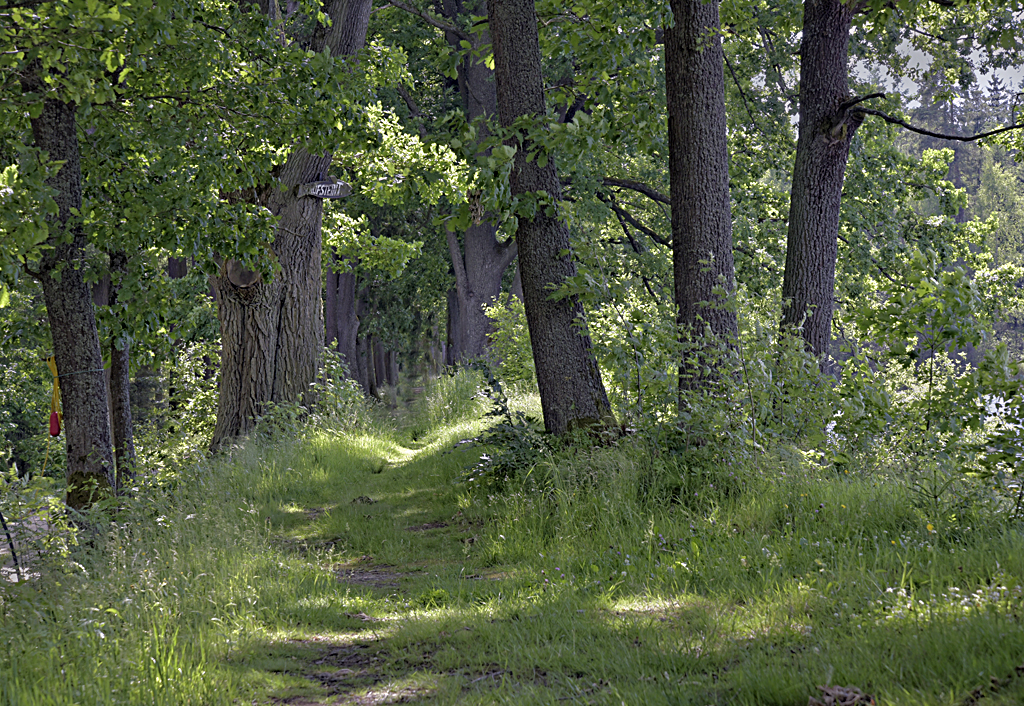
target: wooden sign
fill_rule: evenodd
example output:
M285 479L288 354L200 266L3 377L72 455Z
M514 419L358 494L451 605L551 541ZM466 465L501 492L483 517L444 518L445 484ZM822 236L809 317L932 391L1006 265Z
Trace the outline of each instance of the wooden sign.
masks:
M297 196L301 198L307 196L324 199L333 199L347 197L351 192L351 186L347 183L339 181L329 180L324 181L318 181L300 185L297 190Z

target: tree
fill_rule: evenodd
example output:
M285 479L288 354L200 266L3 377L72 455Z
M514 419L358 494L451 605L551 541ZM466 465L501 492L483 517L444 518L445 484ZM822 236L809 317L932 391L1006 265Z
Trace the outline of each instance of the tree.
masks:
M42 2L3 4L4 25L0 30L0 90L5 106L5 146L21 153L19 167L7 170L11 193L18 192L5 206L3 219L8 236L3 244L4 271L16 262L38 279L42 286L62 390L67 456L68 505L79 510L114 487L114 467L103 362L90 289L83 276L84 253L87 242L83 213L81 156L77 121L80 107L108 101L113 91L110 74L116 69L128 22L116 6L96 6L80 17L55 3ZM27 210L46 214L46 219L18 217ZM27 113L30 125L27 136L20 122ZM97 70L97 58L106 63L107 74Z
M514 241L502 242L497 239L497 227L491 214L480 214L462 234L461 248L457 232L448 229L446 236L454 272L458 299L458 316L455 359L481 357L487 348L490 323L482 308L500 294L503 274L517 254ZM480 50L492 41L487 30L471 35L446 31L446 39L456 51L467 36L472 48L465 53L458 65L458 86L466 120L477 125L478 143L486 140L489 135L487 121L493 118L496 111L496 94L493 69L489 68ZM474 15L487 15L487 2L479 0L467 3L460 0L444 0L443 7L446 17L454 23Z
M578 426L598 423L610 416L610 406L588 335L580 327L585 324L583 308L577 296L553 298L551 292L577 273L571 253L568 228L557 212L561 189L554 161L532 142L527 125L543 130L536 123L544 120L546 113L536 12L533 0L491 0L488 4L488 18L493 44L499 120L503 128L516 130L516 136L508 141L516 149L509 180L511 196L519 199L517 239L524 300L546 429L556 435Z
M325 335L321 291L322 200L310 197L297 197L295 187L325 177L332 161L329 151L318 155L301 148L294 150L276 174L264 204L279 219L272 249L277 272L269 281L229 260L224 260L217 275L210 279L217 294L222 341L221 369L217 423L211 444L215 449L229 439L249 432L268 402L309 401L310 386L315 380ZM333 0L326 8L332 22L330 30L315 32L313 50L337 56L354 56L364 44L373 0Z
M71 508L82 509L115 486L113 457L104 366L90 289L80 268L86 241L80 218L82 203L82 180L76 121L77 105L56 97L44 99L39 115L31 121L34 146L46 154L49 160L63 163L46 183L53 188L58 211L50 223L49 247L41 257L35 274L42 285L53 341L57 369L60 375L68 465L66 502ZM38 65L23 87L26 93L47 94L50 90Z
M705 325L714 336L731 339L737 336L737 316L723 296L734 289L734 274L726 122L724 70L717 1L673 0L674 25L665 31L666 90L668 111L669 163L671 191L674 292L682 336L697 338L703 336ZM680 369L680 388L700 386L695 365L684 362Z
M849 92L848 57L852 20L858 12L874 20L875 33L886 24L889 11L899 15L900 7L877 0L846 2L842 0L805 0L800 56L799 131L792 180L786 261L782 293L783 303L782 329L791 330L800 327L807 349L823 360L828 351L834 302L834 288L839 218L846 164L854 134L867 116L871 114L920 134L945 140L972 141L1021 127L1011 126L969 136L936 133L913 126L878 110L864 107L865 101L885 96L881 92L854 98ZM1016 46L1012 40L1019 2L1005 3L982 0L956 3L957 20L954 24L944 12L918 12L916 8L899 18L910 35L942 36L943 31L981 31L989 62L996 62L997 46ZM934 45L939 54L958 54L958 64L964 65L973 40L962 46L953 37ZM912 24L923 17L945 28L917 31ZM936 0L932 4L941 6L950 4Z
M840 208L845 169L853 135L864 119L863 113L853 111L856 102L850 100L847 72L849 32L855 6L842 0L806 0L804 6L803 33L800 52L799 128L791 191L786 260L782 294L784 329L802 327L803 337L809 350L821 358L827 351L831 329Z
M463 228L453 228L445 232L455 280L455 295L451 300L449 310L450 362L482 356L488 347L489 320L482 309L501 293L503 275L516 256L516 242L499 240L494 214L480 212ZM443 31L450 50L459 57L455 69L456 85L465 122L472 126L473 137L465 147L468 157L486 158L490 151L480 146L490 138L489 121L494 119L496 111L496 95L493 69L489 67L485 52L492 39L486 29L469 30L473 17L487 14L486 0L442 0L439 4L443 19L396 0L390 4L415 14L432 26ZM410 96L405 94L410 107L414 107Z

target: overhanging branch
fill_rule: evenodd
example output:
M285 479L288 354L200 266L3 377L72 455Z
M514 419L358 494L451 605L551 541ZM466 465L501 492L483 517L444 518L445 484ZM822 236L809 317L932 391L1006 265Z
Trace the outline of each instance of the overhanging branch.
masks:
M968 136L953 135L935 132L909 124L901 119L893 117L881 111L867 108L858 108L855 112L877 116L889 123L897 125L912 132L926 136L945 140L965 142L971 142L1010 131L1024 128L1024 124L1018 123L982 133Z

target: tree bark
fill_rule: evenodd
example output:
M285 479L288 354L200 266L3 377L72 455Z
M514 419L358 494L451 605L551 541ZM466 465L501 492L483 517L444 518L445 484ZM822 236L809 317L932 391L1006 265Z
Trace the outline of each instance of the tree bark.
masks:
M268 402L311 402L311 386L315 381L325 335L321 294L322 200L311 197L295 197L295 186L324 178L331 164L331 154L312 155L302 148L290 154L266 205L280 219L272 248L281 269L270 282L239 269L233 261L226 261L212 281L217 297L222 340L221 370L217 422L211 444L215 449L227 440L250 432ZM333 0L326 8L333 26L316 30L313 50L329 48L334 56L355 54L364 44L373 0Z
M668 108L674 285L677 320L683 339L694 340L701 338L708 326L713 335L733 341L737 334L737 316L720 292L732 293L735 278L732 248L732 233L724 93L724 57L720 41L718 0L671 0L675 25L665 31L666 90ZM680 389L699 387L703 365L683 362L680 369Z
M520 217L516 236L526 312L546 428L549 432L560 434L574 427L597 423L611 417L610 406L590 340L586 333L583 307L576 296L553 300L549 291L576 274L567 225L556 215L548 215L542 207L533 218ZM492 33L499 119L503 127L509 127L520 116L544 117L546 113L536 12L533 0L491 0L488 4L490 29ZM519 138L510 180L511 194L517 196L530 192L544 192L556 205L561 199L560 185L553 158L542 168L535 160L527 161L530 141Z
M334 345L349 369L349 376L353 379L358 379L356 345L360 323L357 313L356 276L354 272L335 272L329 270L326 277L325 322L325 342L327 346Z
M86 240L78 214L82 205L82 182L76 122L76 106L48 98L44 102L40 117L30 120L35 145L48 154L50 160L63 161L63 166L47 182L54 190L59 214L49 221L51 249L43 253L38 270L50 325L60 383L67 457L67 504L74 509L84 509L114 487L114 466L103 361L90 288L83 278L81 268ZM30 90L41 88L41 80L32 76Z
M515 244L498 242L496 224L485 218L470 226L462 235L461 248L457 233L447 232L449 251L455 274L459 321L457 327L459 335L453 338L452 362L483 356L489 345L490 322L482 309L500 295L503 274L515 256ZM464 57L458 67L458 86L467 120L471 122L491 118L496 112L496 94L493 70L487 67L484 57ZM445 0L442 4L445 16L454 23L463 15L486 15L488 3L478 0ZM474 49L490 44L490 34L485 31L476 36ZM462 51L459 37L448 31L446 38L455 51ZM489 133L481 121L479 137L483 141Z
M111 338L110 345L110 385L111 417L116 467L116 490L120 493L126 483L134 477L135 454L130 401L130 341L126 338L119 349L117 339ZM117 305L120 288L118 275L122 275L127 271L128 257L124 251L116 250L110 254L110 268L112 276L109 298L110 306Z
M804 8L799 99L799 131L792 183L783 292L782 329L789 330L802 326L802 336L808 349L824 361L830 340L841 196L851 140L864 117L843 104L850 99L847 76L849 34L854 4L836 0L806 0Z
M460 299L456 288L450 288L447 293L447 318L446 341L444 356L444 365L450 367L455 365L460 358L461 342L463 338L463 319L460 313Z
M386 371L385 354L384 348L380 339L374 336L372 346L374 375L378 390L388 384Z
M358 380L366 395L371 396L375 396L376 390L376 382L373 374L372 357L370 350L370 336L364 336L357 339L357 350Z

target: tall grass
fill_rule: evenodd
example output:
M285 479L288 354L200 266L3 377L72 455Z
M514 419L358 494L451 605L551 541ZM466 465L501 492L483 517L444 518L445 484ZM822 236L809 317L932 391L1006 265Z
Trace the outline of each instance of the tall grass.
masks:
M479 395L483 376L475 371L464 369L453 375L442 375L429 381L422 395L413 402L405 422L406 429L412 441L417 442L423 440L433 432L442 430L454 423L477 416L484 408L483 401Z

